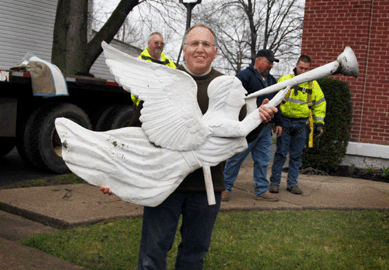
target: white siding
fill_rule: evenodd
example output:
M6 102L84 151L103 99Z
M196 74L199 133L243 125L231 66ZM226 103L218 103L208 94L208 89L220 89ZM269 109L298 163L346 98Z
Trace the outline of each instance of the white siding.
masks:
M50 0L0 0L0 69L8 69L20 61L26 53L30 51L39 57L47 61L51 61L51 55L52 39L57 2Z
M51 56L53 32L55 20L57 1L51 0L0 0L0 70L6 70L16 65L28 51L40 58L47 61L51 62ZM113 79L105 63L104 55L101 55L92 67L90 73L94 74L96 78ZM118 41L112 41L111 44L117 48L131 55L136 56L140 54L141 50Z
M106 64L105 63L105 58L103 54L103 52L95 62L90 71L96 78L101 78L109 80L114 80L114 77L110 72ZM142 51L141 49L134 47L120 41L116 40L112 40L110 44L111 45L116 48L122 51L123 52L133 56L138 57Z

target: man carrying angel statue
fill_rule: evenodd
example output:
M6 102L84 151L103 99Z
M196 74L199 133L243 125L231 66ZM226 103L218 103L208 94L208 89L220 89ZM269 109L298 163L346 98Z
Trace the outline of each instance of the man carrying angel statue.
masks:
M129 127L101 132L88 130L65 118L56 119L56 128L63 146L62 156L69 169L92 185L103 186L103 191L114 194L125 201L145 206L144 210L138 269L166 269L166 255L172 245L181 213L183 217L181 230L182 240L177 254L176 269L203 269L203 259L209 248L212 229L220 207L221 193L224 189L223 173L225 161L233 155L246 149L248 145L245 137L262 123L270 121L287 91L280 91L271 101L265 100L261 106L248 114L246 108L246 92L237 76L225 76L211 67L217 53L217 41L214 31L203 25L198 25L189 29L184 36L183 51L185 62L176 69L138 59L125 54L103 42L102 46L107 64L118 83L141 100Z
M124 200L132 203L149 206L157 206L176 189L188 174L202 167L214 167L226 160L231 156L247 148L246 136L263 122L270 121L277 109L274 108L283 97L283 91L269 105L263 106L247 115L243 120L239 122L239 115L244 105L247 92L243 87L239 79L234 76L219 76L212 80L208 87L209 106L203 116L198 101L202 96L198 97L196 82L188 73L143 61L127 55L104 43L102 43L107 64L118 82L126 90L133 93L143 101L140 118L141 127L132 127L102 132L94 132L86 129L67 119L56 119L56 126L63 145L63 158L70 170L94 185L109 187L112 192Z

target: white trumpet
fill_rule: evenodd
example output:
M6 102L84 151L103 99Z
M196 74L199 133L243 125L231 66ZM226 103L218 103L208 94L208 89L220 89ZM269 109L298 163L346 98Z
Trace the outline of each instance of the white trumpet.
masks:
M358 77L359 73L358 63L355 55L353 51L350 47L346 46L343 52L337 58L337 60L304 73L294 77L288 80L278 83L255 92L247 96L246 99L247 109L248 113L253 111L257 108L256 101L256 97L277 91L281 90L285 88L292 88L292 87L309 81L316 80L332 75L338 74L342 74L346 76L352 76L356 78ZM285 96L287 91L283 91L279 96Z

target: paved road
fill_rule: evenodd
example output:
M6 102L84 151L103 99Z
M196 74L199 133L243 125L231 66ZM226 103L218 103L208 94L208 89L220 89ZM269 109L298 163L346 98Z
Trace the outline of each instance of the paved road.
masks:
M44 177L57 175L57 174L50 172L35 169L30 167L22 160L17 151L15 147L11 152L3 157L0 157L0 186L8 185L14 183L26 180L38 179Z

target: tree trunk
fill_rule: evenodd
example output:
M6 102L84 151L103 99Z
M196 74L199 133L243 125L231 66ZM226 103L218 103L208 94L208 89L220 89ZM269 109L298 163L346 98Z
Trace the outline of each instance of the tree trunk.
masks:
M56 19L54 27L52 54L52 63L56 65L65 74L84 74L89 73L90 68L102 52L101 43L104 39L109 44L120 28L129 13L135 6L139 4L139 0L121 0L120 2L108 20L105 24L89 43L87 42L88 8L88 1L82 0L58 0Z

